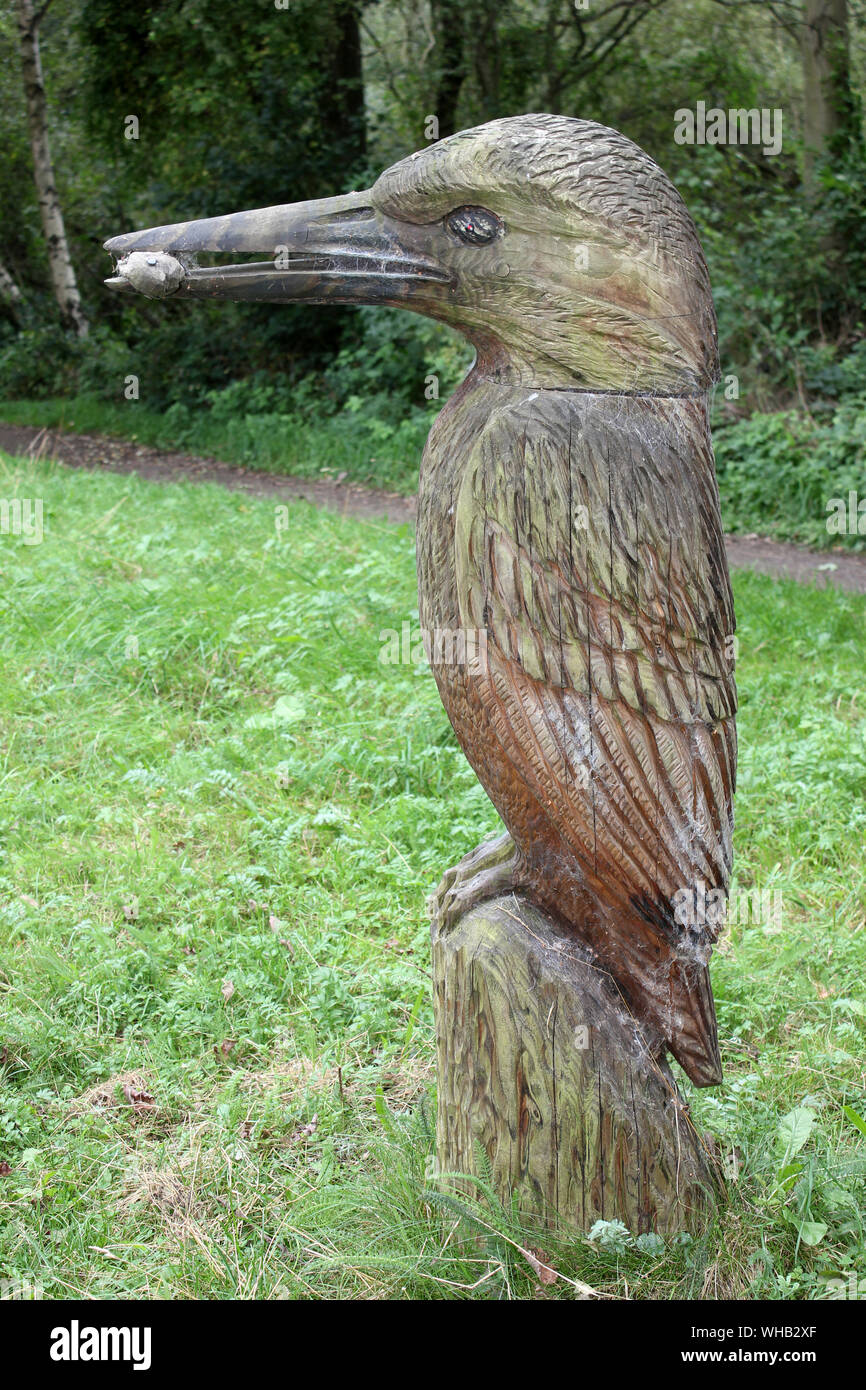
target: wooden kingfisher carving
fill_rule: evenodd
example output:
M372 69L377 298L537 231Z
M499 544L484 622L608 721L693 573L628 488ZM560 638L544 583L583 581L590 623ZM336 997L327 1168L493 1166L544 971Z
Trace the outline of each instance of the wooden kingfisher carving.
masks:
M386 170L369 191L137 232L106 243L120 261L113 285L151 295L394 305L411 309L458 328L476 347L476 363L433 426L422 460L418 517L420 619L426 632L485 633L481 660L432 660L440 694L461 745L507 828L506 836L478 848L447 875L437 899L441 930L481 902L513 891L552 916L608 976L653 1047L669 1049L698 1086L718 1083L721 1067L708 964L717 924L677 908L697 890L726 890L731 867L736 697L731 655L734 618L708 424L707 392L718 377L715 319L707 271L694 225L672 183L646 154L621 134L591 122L546 114L498 120L443 140ZM192 257L200 251L265 253L264 263L199 268Z

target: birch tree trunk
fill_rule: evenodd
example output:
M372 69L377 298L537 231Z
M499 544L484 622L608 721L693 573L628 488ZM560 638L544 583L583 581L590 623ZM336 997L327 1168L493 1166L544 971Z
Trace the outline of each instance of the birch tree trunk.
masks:
M36 11L31 0L16 0L20 52L35 180L42 224L48 253L50 273L54 294L64 323L83 337L87 335L88 325L82 309L76 280L69 252L62 213L56 187L49 143L46 101L38 39L38 27L47 5Z

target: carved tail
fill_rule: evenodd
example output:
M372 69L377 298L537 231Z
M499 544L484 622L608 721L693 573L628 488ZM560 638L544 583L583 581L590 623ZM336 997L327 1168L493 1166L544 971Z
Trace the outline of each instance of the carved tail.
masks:
M671 994L676 996L677 1010L677 1026L672 1029L668 1042L671 1052L695 1085L701 1087L721 1084L723 1076L713 995L709 971L706 966L693 967L675 960L671 972Z
M690 960L639 920L632 929L630 924L617 937L618 956L613 977L637 1018L650 1024L696 1086L703 1087L721 1084L723 1077L714 1001L708 966L698 958Z
M723 1077L714 1000L708 966L708 944L690 947L688 941L673 943L668 934L677 930L671 923L667 931L662 925L663 914L642 910L636 898L626 903L620 894L599 913L600 895L576 878L565 882L560 878L553 893L548 882L531 881L520 875L516 885L566 925L569 931L590 948L599 966L617 988L636 1023L648 1027L647 1043L667 1047L696 1087L719 1085Z

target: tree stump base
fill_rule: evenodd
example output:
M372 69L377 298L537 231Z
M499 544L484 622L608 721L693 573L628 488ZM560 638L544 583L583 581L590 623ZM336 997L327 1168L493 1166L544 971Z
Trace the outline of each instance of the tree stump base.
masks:
M509 895L484 903L445 928L434 915L432 930L438 1073L437 1153L440 1172L478 1174L478 1149L486 1153L495 1188L506 1206L516 1192L518 1209L528 1224L563 1224L586 1232L597 1219L621 1221L634 1233L695 1231L705 1224L715 1205L718 1181L712 1158L697 1132L658 1043L648 1039L632 1018L615 986L574 937L524 897Z

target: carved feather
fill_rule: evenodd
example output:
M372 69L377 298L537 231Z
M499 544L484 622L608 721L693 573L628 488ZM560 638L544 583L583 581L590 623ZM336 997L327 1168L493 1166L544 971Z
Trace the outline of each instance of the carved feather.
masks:
M608 396L583 392L504 392L480 388L478 402L464 400L460 416L485 419L449 488L432 506L447 510L458 626L487 632L486 670L436 670L444 701L467 753L525 857L525 886L546 908L565 916L596 951L638 1013L654 1025L697 1081L718 1080L718 1052L706 961L717 930L713 920L684 927L675 921L674 895L698 884L726 890L731 868L736 692L730 655L734 621L705 409L697 399ZM437 430L430 443L441 461L443 442ZM532 847L541 840L546 850L539 865ZM546 824L529 829L538 807Z

